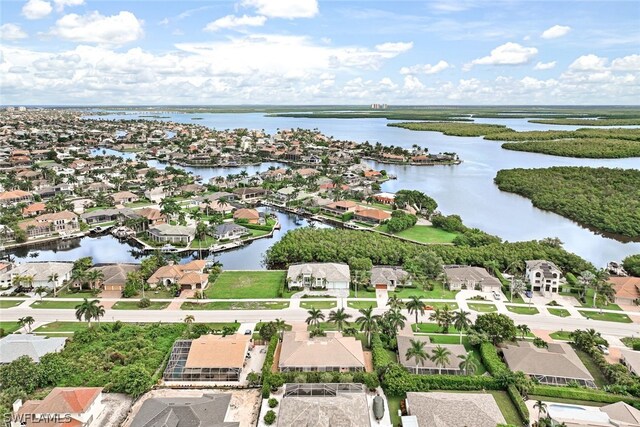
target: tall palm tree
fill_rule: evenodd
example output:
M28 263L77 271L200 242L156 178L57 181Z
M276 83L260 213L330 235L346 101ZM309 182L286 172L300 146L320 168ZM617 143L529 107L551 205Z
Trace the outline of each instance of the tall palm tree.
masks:
M387 314L387 318L390 323L397 334L397 332L405 327L406 317L401 313L400 309L391 309Z
M348 325L348 319L352 317L350 314L346 313L344 308L338 308L340 309L330 311L328 319L330 323L334 323L337 327L340 332L343 330L344 326Z
M520 332L521 336L522 339L526 339L525 338L531 331L528 325L524 324L521 324L516 326L517 330Z
M325 318L324 314L322 313L320 309L313 308L309 310L308 311L309 316L305 321L308 325L313 326L317 328L321 320L322 322Z
M456 329L458 329L459 333L460 344L462 344L462 339L463 331L468 330L471 325L471 320L469 319L470 313L461 309L453 314L453 324Z
M407 350L405 354L406 359L409 360L413 359L417 363L415 364L424 366L424 362L428 359L428 355L425 349L425 342L411 339L410 342L410 346ZM417 371L417 366L416 367L416 373Z
M57 297L57 283L59 279L59 275L58 273L54 273L48 276L48 283L51 283L53 288L54 297Z
M95 299L95 300L90 301L86 298L84 298L83 302L75 307L76 311L75 314L76 318L80 321L87 321L89 325L94 318L98 320L101 315L104 315L104 307L101 305L99 305L99 300ZM102 312L102 314L99 313Z
M477 369L477 365L472 353L473 352L469 352L463 355L459 355L458 357L461 361L458 367L463 371L465 375L474 374Z
M93 269L86 272L86 280L88 280L90 284L91 289L96 289L98 285L99 282L103 279L104 279L104 274L101 270L97 269Z
M372 333L377 331L378 327L378 321L381 317L378 315L373 315L373 306L366 308L360 309L359 312L362 315L356 319L356 323L360 325L360 330L366 334L367 338L367 346L371 348L371 337Z
M435 364L439 369L439 374L446 365L450 363L450 356L452 355L451 351L447 348L437 345L434 349L430 358Z
M387 302L387 306L389 306L391 310L400 309L402 308L404 304L403 304L402 300L397 297L396 295L392 295L388 300Z
M544 412L545 415L547 412L547 405L543 402L541 400L537 400L533 407L533 408L538 410L538 420L540 420L541 416Z
M41 301L42 299L42 295L47 293L47 289L45 287L41 286L40 286L35 289L35 294L39 296L40 298Z
M18 320L18 323L21 327L25 328L25 332L30 333L31 333L31 327L35 322L34 318L30 316L25 316L27 317L23 317Z
M184 322L187 326L187 330L190 334L192 328L192 324L193 324L195 320L195 316L193 315L186 315L184 319L183 320Z
M410 314L415 313L415 323L418 324L418 316L424 314L426 308L426 304L422 300L420 296L414 295L410 296L410 300L406 303L406 307L409 313Z
M442 330L443 333L448 333L449 328L453 319L453 314L449 306L445 304L442 308L437 308L429 317L429 319L435 321Z

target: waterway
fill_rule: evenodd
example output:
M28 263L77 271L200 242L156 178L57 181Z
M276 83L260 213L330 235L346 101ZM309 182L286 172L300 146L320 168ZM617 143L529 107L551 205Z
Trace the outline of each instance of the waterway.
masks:
M219 129L247 128L264 130L269 133L288 128L317 128L325 134L341 139L384 144L410 148L415 144L429 149L432 153L453 151L458 153L464 163L454 166L408 166L371 163L376 169L384 169L397 176L397 180L389 181L383 185L383 191L395 191L406 188L420 190L435 198L444 214L459 214L468 226L479 228L509 241L516 241L557 237L563 241L566 249L576 253L600 267L604 267L608 261L622 259L629 254L640 253L640 242L625 242L610 236L603 236L561 216L535 208L528 199L498 190L493 181L498 170L514 168L543 168L555 166L574 166L640 168L640 158L616 159L579 159L505 150L501 148L501 143L474 137L450 137L437 132L419 132L386 126L389 121L382 119L320 119L277 117L268 117L262 114L210 114L162 113L166 121L197 124ZM288 229L283 225L283 230L272 239L262 240L237 250L218 256L226 268L258 268L267 247L273 244ZM504 124L518 131L555 129L572 130L580 126L559 126L529 123L526 119L502 118L498 119L475 119L481 123ZM266 163L259 166L228 168L184 168L207 180L213 176L246 170L250 175L279 163ZM101 119L134 119L146 114L116 114L95 117ZM91 248L77 250L75 257L91 253ZM167 165L151 160L150 165L161 168ZM132 153L119 153L128 158L134 158ZM203 118L194 121L193 117Z

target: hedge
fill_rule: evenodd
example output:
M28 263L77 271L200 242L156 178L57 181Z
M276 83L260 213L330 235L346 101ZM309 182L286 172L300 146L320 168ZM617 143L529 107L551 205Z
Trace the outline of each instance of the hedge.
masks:
M577 279L573 273L569 272L568 271L565 275L565 278L567 282L572 288L575 287L579 286L579 283Z
M270 382L272 373L271 370L273 364L275 352L278 344L278 335L273 335L270 340L265 358L262 370L262 397L267 399L270 395L271 384Z
M273 227L268 225L251 224L247 223L243 223L242 226L246 228L251 229L263 231L272 231Z
M386 367L390 365L394 362L389 355L382 342L378 333L374 333L371 337L371 343L373 364L376 369Z
M507 387L507 392L517 411L523 421L525 425L529 425L529 412L527 407L522 397L518 391L515 385L512 384Z
M497 352L496 347L492 344L487 342L483 342L479 347L480 355L483 363L489 373L494 377L502 374L506 374L510 372L505 363L501 359Z
M589 401L603 403L615 403L621 401L640 409L640 399L635 397L615 394L593 389L576 388L555 386L539 385L535 385L530 394L540 396Z
M300 382L303 378L305 383L361 383L366 385L370 389L374 389L378 387L380 383L376 373L358 372L320 372L315 371L311 372L281 372L277 375L286 383L291 383Z
M498 268L494 267L492 269L495 276L501 283L502 286L505 287L509 288L511 283L510 281L506 280L501 272Z

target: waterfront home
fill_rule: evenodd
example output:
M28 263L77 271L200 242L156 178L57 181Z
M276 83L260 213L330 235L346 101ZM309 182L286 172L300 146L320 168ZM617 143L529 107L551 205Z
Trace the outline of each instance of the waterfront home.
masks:
M395 291L397 286L404 286L408 287L412 285L409 273L405 271L402 267L396 266L373 266L370 275L370 284L376 289L381 289L391 291Z
M215 239L220 240L230 240L237 239L248 234L251 234L250 230L240 225L233 223L224 223L215 227L213 235Z
M266 221L264 214L264 212L260 212L254 209L243 208L236 210L233 214L233 218L235 221L246 222L249 224L254 224L265 225Z
M376 224L380 224L390 219L391 217L391 213L380 209L374 208L358 208L354 213L354 219L358 221Z
M301 263L299 264L293 264L289 266L287 274L287 283L289 289L300 289L304 288L315 289L340 290L348 290L350 282L350 270L348 264L336 263Z
M552 262L544 260L530 260L526 262L525 278L531 286L533 292L536 292L545 297L552 297L558 294L561 285L562 273L556 265Z
M288 331L283 333L283 337L280 346L280 355L277 368L282 372L308 372L312 371L325 372L343 372L364 371L366 364L361 342L354 337L343 336L340 332L327 332L327 336L310 337L309 331Z
M227 335L227 336L208 334L193 340L179 340L175 343L163 376L164 381L170 383L177 382L185 384L217 381L232 382L239 381L242 373L251 344L251 336L240 334Z
M140 264L132 264L119 263L115 264L98 265L93 267L88 271L96 270L102 273L103 277L100 281L101 288L106 291L123 291L126 284L128 274L140 270Z
M146 219L147 226L154 226L160 224L166 223L167 219L165 215L161 213L161 211L157 209L153 208L144 208L133 211L135 215Z
M26 231L28 237L33 238L47 237L55 234L66 235L79 231L80 229L77 215L69 211L60 211L62 212L51 213L40 215L32 219L21 222L18 225L21 229Z
M574 382L586 387L596 388L594 379L571 346L565 343L548 343L548 348L538 348L531 342L519 341L514 345L507 345L502 350L504 359L510 370L514 372L521 371L543 384L564 386Z
M11 191L7 191L0 193L0 206L11 206L15 205L19 203L30 203L34 201L33 196L31 193L21 190L15 190Z
M80 218L89 225L103 223L116 221L122 218L127 212L133 214L133 210L127 209L108 208L106 209L101 209L95 210L81 214Z
M640 426L640 411L621 401L615 403L599 407L588 407L570 404L548 402L546 410L548 418L554 426L589 427L635 427Z
M177 225L163 224L158 224L149 228L147 232L150 240L159 243L165 243L187 245L195 238L195 228L191 227Z
M223 203L218 200L213 200L205 203L199 204L199 209L207 215L211 213L216 212L225 215L232 212L235 208L231 204L227 203Z
M37 202L29 205L24 208L23 207L22 213L23 217L28 217L40 215L45 213L46 211L46 204L41 202Z
M155 397L144 400L138 410L134 409L133 419L127 427L148 427L157 425L158 420L161 420L163 426L177 427L182 426L205 427L239 427L239 423L225 421L231 412L230 407L232 393L205 393L200 396L182 397Z
M395 203L395 193L381 192L382 193L377 193L371 196L377 202L382 204L391 205Z
M453 291L457 291L465 289L470 290L478 290L484 292L501 291L501 282L495 277L490 275L486 269L480 267L461 265L445 265L444 269L447 287Z
M460 356L466 355L467 351L463 345L455 344L433 344L428 336L415 336L397 335L398 355L398 362L411 373L431 375L439 374L454 375L461 375L465 373L460 367L461 360ZM411 340L425 343L424 349L427 356L425 360L419 362L412 358L406 358L406 352L411 346ZM434 351L438 347L446 348L451 354L444 366L440 366L430 359Z
M32 280L31 286L35 288L40 287L45 287L51 289L54 285L57 289L62 286L63 282L70 279L73 264L69 262L28 262L15 265L12 269L0 274L0 286L5 287L11 285L16 278L30 277Z
M302 168L294 171L294 173L299 175L304 178L308 178L319 175L321 173L317 170L312 168Z
M262 188L258 187L244 187L233 190L233 192L241 201L248 202L255 202L259 200L267 194L268 194L268 191Z
M615 292L615 303L623 305L634 305L640 301L640 277L610 277L608 281L612 286Z
M30 357L34 362L38 363L43 356L50 353L56 353L62 351L66 343L66 338L62 337L51 337L29 334L10 334L0 340L0 364L8 364L21 357Z
M178 284L183 289L204 289L208 283L208 275L204 273L204 269L206 262L202 260L195 260L188 263L180 265L171 262L167 265L160 267L147 279L147 283L153 288L159 285L168 286Z
M459 393L437 392L408 392L405 402L408 415L402 417L402 426L456 427L493 427L506 424L505 419L493 395L489 393Z
M105 408L101 387L56 387L42 400L29 400L22 403L21 399L14 403L13 408L16 421L11 421L11 427L18 427L26 425L60 426L79 427L91 427L96 418L98 418ZM22 416L26 423L20 422ZM52 424L51 420L59 420Z
M331 214L337 215L341 215L348 212L355 212L360 206L356 203L352 201L348 200L340 200L329 204L322 207L322 211L323 210Z
M116 205L123 205L127 203L134 203L139 201L139 196L129 191L122 191L110 195L110 197Z
M164 198L169 197L169 194L161 187L156 187L149 189L144 192L144 197L154 203L160 203Z

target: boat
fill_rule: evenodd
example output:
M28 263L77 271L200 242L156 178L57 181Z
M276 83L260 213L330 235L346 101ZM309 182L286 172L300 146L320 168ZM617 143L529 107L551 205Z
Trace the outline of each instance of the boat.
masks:
M170 244L165 244L165 245L161 247L160 251L164 253L169 253L176 252L177 250L177 248Z

